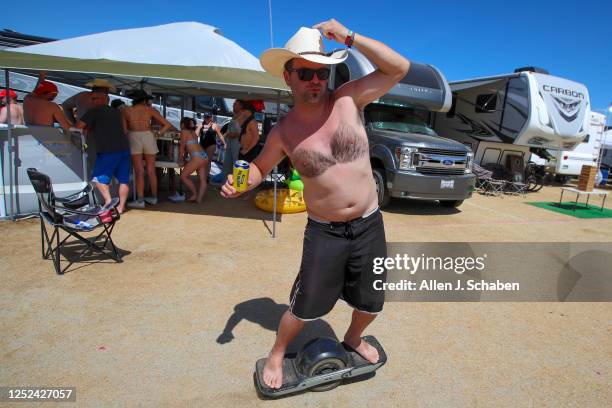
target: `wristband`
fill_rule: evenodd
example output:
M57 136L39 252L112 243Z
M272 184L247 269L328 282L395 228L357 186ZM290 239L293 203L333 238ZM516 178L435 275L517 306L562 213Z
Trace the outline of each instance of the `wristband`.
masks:
M354 41L355 33L351 30L349 30L345 39L345 45L349 48L351 48Z

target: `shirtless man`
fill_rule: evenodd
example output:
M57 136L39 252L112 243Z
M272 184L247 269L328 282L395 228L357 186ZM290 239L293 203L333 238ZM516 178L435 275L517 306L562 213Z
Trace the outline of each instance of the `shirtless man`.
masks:
M153 123L157 123L162 126L159 132L160 135L173 128L173 127L158 111L151 106L151 101L153 97L142 90L138 90L132 93L132 106L123 109L123 114L125 126L129 139L133 165L136 181L137 200L129 203L128 206L132 208L145 208L145 202L152 205L157 204L157 178L155 164L155 158L158 151L156 138L152 132L151 127ZM146 168L149 179L152 197L144 197L144 169L143 156L146 163Z
M0 108L0 123L8 123L8 108L10 103L10 116L12 125L22 125L25 123L24 120L23 109L21 105L17 103L17 94L12 90L9 91L9 98L6 97L6 90L2 89L0 92L0 101L5 105Z
M26 125L47 126L53 126L56 121L66 133L68 132L71 125L61 109L56 103L52 102L58 94L58 89L56 85L43 79L39 81L34 90L24 98L23 108L24 110L24 117Z
M343 341L373 364L379 359L377 349L361 339L361 334L383 308L384 292L372 290L373 279L382 279L385 275L375 276L372 271L372 258L386 255L384 229L370 163L367 137L361 118L361 110L369 103L379 98L405 76L410 66L409 61L378 41L354 33L333 19L313 26L329 39L354 46L379 68L361 79L348 82L332 93L327 91L328 64L336 64L346 59L346 51L335 52L327 57L318 31L302 27L283 49L271 49L263 53L260 60L267 72L284 78L293 93L294 107L270 133L262 152L251 165L248 181L249 190L258 185L269 171L287 155L301 174L309 219L306 227L301 268L292 290L289 310L282 317L275 342L263 371L263 381L271 388L277 389L283 384L282 361L287 345L300 332L306 321L321 317L330 311L340 296L353 308L352 319ZM239 195L232 185L231 176L221 190L225 198Z

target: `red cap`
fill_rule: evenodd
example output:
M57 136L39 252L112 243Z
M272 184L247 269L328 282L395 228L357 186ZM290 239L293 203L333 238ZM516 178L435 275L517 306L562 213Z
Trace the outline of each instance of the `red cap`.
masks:
M17 99L17 95L13 90L9 90L9 95L11 99ZM0 91L0 98L4 98L6 95L6 91L7 90L3 89L1 90Z
M246 101L248 103L253 107L256 112L263 112L265 109L265 105L263 101L264 100L250 100Z
M41 81L38 86L34 89L33 94L40 96L46 94L53 93L57 94L58 93L58 89L56 85L50 82L46 81Z

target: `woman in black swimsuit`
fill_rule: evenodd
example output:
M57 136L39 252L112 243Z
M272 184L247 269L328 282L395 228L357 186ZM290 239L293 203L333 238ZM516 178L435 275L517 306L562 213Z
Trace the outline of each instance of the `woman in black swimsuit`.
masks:
M216 139L218 136L225 149L226 144L225 140L221 132L221 128L217 123L213 122L213 117L211 112L205 113L203 122L196 130L196 134L199 135L200 144L207 154L210 159L205 173L207 180L210 173L211 164L216 150Z

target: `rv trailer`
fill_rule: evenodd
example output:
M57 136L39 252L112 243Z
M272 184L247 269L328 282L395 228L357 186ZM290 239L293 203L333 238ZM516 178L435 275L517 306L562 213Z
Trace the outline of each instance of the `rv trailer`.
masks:
M601 153L601 167L608 169L612 168L612 130L607 126L603 136L602 147L603 151Z
M365 107L363 116L370 147L370 157L380 205L385 206L392 197L431 200L439 200L443 206L456 207L472 195L475 179L471 171L472 153L468 147L455 141L439 137L430 126L431 112L446 112L451 106L450 87L440 71L430 65L411 62L410 70L405 77L381 98ZM372 72L377 68L362 54L352 48L345 62L332 66L329 87L335 90L350 80L360 78Z
M449 83L452 93L452 107L445 113L436 113L434 120L434 128L438 134L468 145L474 152L474 161L480 165L495 164L506 164L508 155L517 155L523 157L523 164L527 163L530 156L530 148L550 149L570 151L581 143L588 133L590 124L590 105L588 91L584 85L565 79L549 75L547 71L537 68L529 67L518 69L512 74L458 81Z
M583 165L597 166L603 141L603 130L605 123L605 115L591 111L588 133L584 140L580 143L572 150L566 150L548 151L554 155L555 159L551 164L552 169L556 175L566 178L570 176L579 176Z

